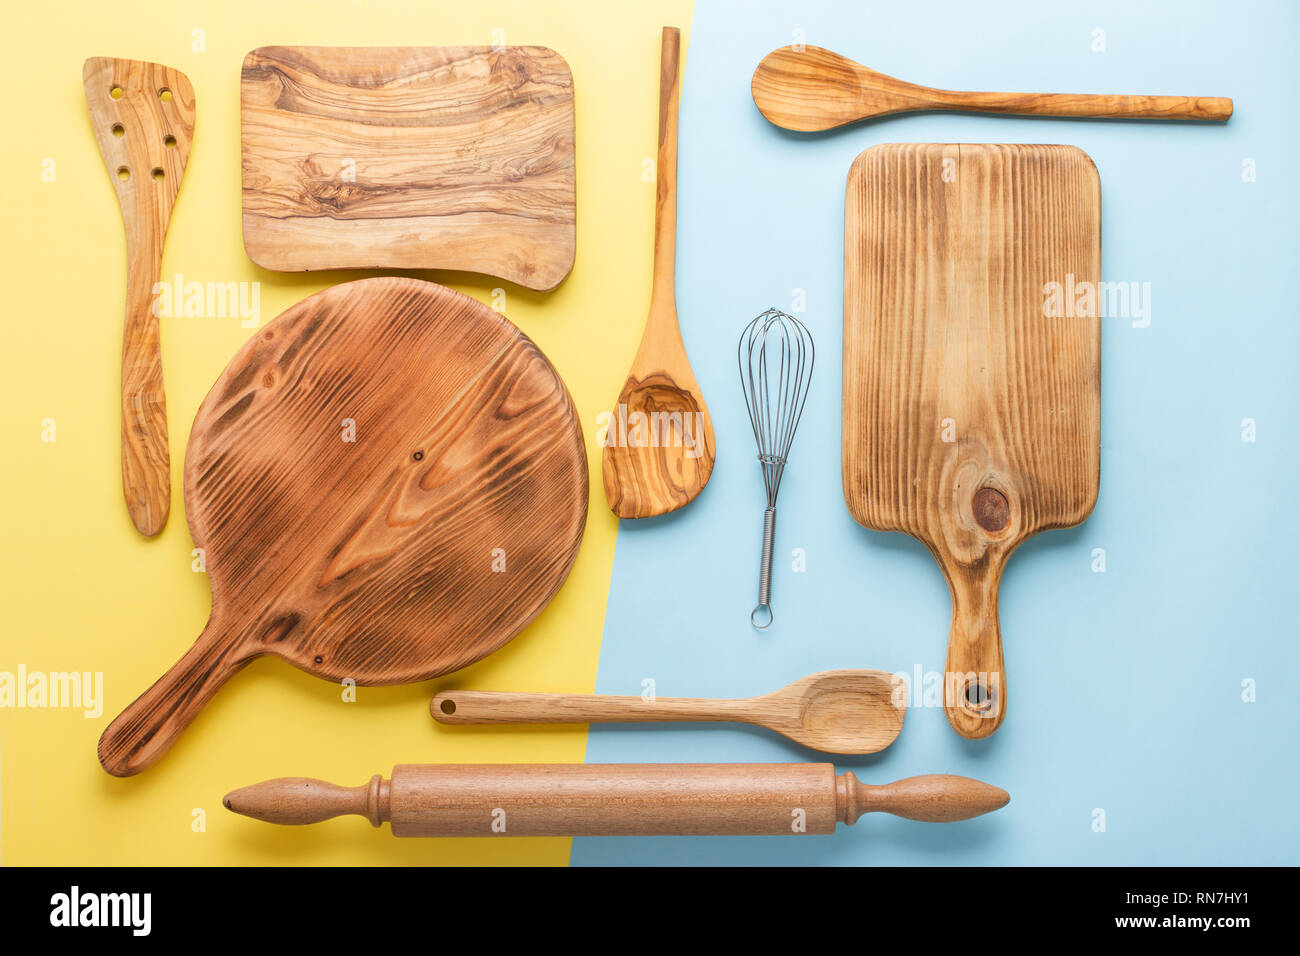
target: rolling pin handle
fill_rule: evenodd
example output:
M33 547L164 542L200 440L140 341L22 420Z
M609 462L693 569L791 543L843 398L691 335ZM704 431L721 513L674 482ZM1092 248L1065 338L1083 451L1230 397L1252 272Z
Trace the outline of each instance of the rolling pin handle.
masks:
M1005 790L978 780L957 775L935 774L915 776L883 785L864 785L849 771L836 779L836 818L851 826L863 813L883 812L915 821L940 823L961 821L992 812L1006 805L1010 798Z
M322 822L338 816L353 814L366 817L376 828L389 819L390 807L390 783L377 774L367 784L353 788L343 787L312 778L279 778L248 786L231 792L222 799L223 806L233 812L267 822L285 825L304 825Z

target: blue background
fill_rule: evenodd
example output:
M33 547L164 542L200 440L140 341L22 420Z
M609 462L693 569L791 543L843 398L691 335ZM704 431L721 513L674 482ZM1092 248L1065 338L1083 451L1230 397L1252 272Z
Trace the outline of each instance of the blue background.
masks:
M677 293L684 339L717 425L718 465L702 497L681 513L620 526L599 671L599 693L638 693L648 677L662 696L751 696L824 668L942 671L950 610L946 584L919 542L858 527L842 503L839 453L844 183L853 157L884 141L1074 143L1094 158L1103 184L1103 279L1152 283L1151 326L1103 319L1102 475L1098 507L1083 526L1034 538L1013 557L1002 582L1001 616L1008 675L1008 717L988 741L958 738L937 706L911 706L898 742L877 756L834 760L870 784L931 771L966 774L1004 786L1013 797L1006 809L964 824L928 825L873 814L829 837L575 839L572 863L1073 864L1298 863L1300 835L1292 808L1298 787L1295 625L1297 342L1297 177L1295 7L1280 3L747 3L699 0L696 9L682 95ZM1227 125L1016 119L942 113L896 117L809 137L769 126L750 100L750 74L764 54L797 38L796 34L901 79L950 89L1232 96L1237 111ZM773 628L761 634L751 629L763 504L761 480L735 368L735 343L744 322L770 305L787 309L802 288L818 350L812 390L780 495ZM686 724L593 726L587 762L796 761L831 759L756 728ZM789 553L806 549L807 573L791 573ZM1093 28L1106 30L1106 53L1091 52ZM1257 442L1242 442L1242 419L1256 420ZM1092 549L1105 548L1106 573L1092 572ZM1258 181L1242 182L1243 159L1255 159ZM1256 681L1257 702L1242 702L1244 679ZM1093 809L1105 810L1106 832L1093 831Z

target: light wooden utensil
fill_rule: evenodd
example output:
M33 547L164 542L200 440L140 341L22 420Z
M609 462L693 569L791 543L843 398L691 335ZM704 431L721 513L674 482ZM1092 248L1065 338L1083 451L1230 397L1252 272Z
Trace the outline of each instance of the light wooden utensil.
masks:
M162 252L168 225L188 159L194 129L195 99L190 81L182 72L156 63L94 56L83 63L83 84L92 129L116 191L125 229L128 271L122 361L122 475L124 495L132 523L145 536L157 535L167 522L170 503L170 459L158 316L154 309L155 285L160 281Z
M782 47L765 56L752 78L752 96L761 113L775 125L795 131L823 131L858 121L906 112L935 110L1060 117L1225 121L1233 114L1233 100L1220 97L962 92L918 86L868 68L844 56L814 45L800 48Z
M603 475L606 498L611 510L620 518L643 518L674 511L691 502L702 490L712 473L716 446L711 418L682 341L675 304L675 245L680 33L677 28L665 27L662 36L654 266L651 306L640 346L613 413L603 452Z
M367 818L375 828L388 821L397 837L508 836L788 835L834 833L837 821L852 825L864 813L882 812L922 822L955 823L1005 807L1010 796L1000 788L969 778L950 775L923 775L880 786L862 785L851 772L838 776L832 763L786 764L633 764L397 765L389 781L376 774L368 784L350 789L310 778L278 778L232 791L222 801L227 810L267 822L303 826L351 813Z
M137 773L158 759L229 677L257 656L270 654L334 683L348 678L360 685L417 682L456 670L492 652L520 633L543 609L566 579L582 537L588 506L588 463L576 411L562 380L538 348L503 316L451 288L392 276L336 285L293 306L255 334L216 381L196 416L186 456L184 493L194 545L203 550L212 594L212 613L202 634L181 660L112 722L99 741L100 763L118 777Z
M356 268L461 270L491 275L541 292L556 287L572 270L576 246L574 88L569 66L557 52L541 46L482 47L271 47L255 49L244 58L241 80L243 232L247 255L262 268L280 271Z
M1006 713L1006 683L997 608L1002 569L1017 546L1039 531L1076 525L1087 517L1097 500L1100 462L1100 327L1095 298L1101 291L1100 188L1097 171L1088 156L1073 146L890 144L870 148L856 159L849 174L846 200L842 479L847 505L854 518L871 529L904 532L927 544L948 580L953 605L944 690L947 719L963 737L984 737L994 732Z
M807 747L827 753L848 754L873 754L892 744L901 729L906 711L907 684L898 676L875 670L835 670L813 674L771 693L749 699L702 699L628 696L457 691L440 691L429 706L433 717L443 724L567 723L697 721L737 722L765 727Z

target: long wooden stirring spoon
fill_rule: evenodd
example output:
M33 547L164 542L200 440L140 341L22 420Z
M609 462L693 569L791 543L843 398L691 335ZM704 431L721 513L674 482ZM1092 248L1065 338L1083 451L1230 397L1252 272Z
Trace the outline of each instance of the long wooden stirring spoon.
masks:
M170 460L158 317L153 307L166 231L188 159L194 126L195 101L191 83L182 72L156 63L94 56L83 63L83 85L92 128L118 197L126 235L128 271L121 381L122 416L121 425L123 491L133 524L145 536L157 535L168 519L170 500Z
M773 124L794 131L811 132L828 130L856 121L912 111L937 110L1062 117L1226 121L1233 112L1232 99L1211 97L961 92L919 86L875 71L839 54L813 45L800 48L782 47L765 56L752 76L752 96L760 112Z
M662 36L654 266L651 306L640 346L605 433L603 459L603 479L608 506L620 518L643 518L674 511L693 501L708 481L713 468L716 447L711 419L682 340L674 301L677 140L680 34L677 28L665 27Z
M578 695L465 691L445 691L436 695L429 706L434 718L444 724L551 723L706 721L737 722L766 727L812 749L836 754L870 754L890 746L901 730L906 710L907 684L898 676L875 670L835 670L816 673L771 693L748 699L643 698L639 696Z

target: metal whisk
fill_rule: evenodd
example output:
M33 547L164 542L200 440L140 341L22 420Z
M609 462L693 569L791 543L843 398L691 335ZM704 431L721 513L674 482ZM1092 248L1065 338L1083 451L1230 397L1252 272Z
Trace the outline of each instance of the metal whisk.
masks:
M804 408L814 363L815 351L811 333L799 320L777 309L769 309L747 325L741 335L738 350L738 364L742 387L754 434L765 484L767 506L765 510L758 603L751 613L751 624L760 629L768 627L774 619L770 603L772 561L777 499L789 451Z

